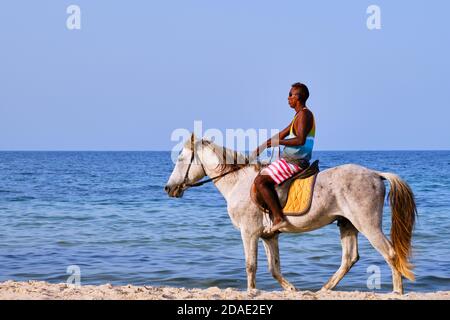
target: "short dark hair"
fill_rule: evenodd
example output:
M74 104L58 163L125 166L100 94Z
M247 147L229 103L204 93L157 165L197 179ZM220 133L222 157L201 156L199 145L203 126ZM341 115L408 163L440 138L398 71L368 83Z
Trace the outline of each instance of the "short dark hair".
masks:
M294 88L298 89L298 97L301 102L305 104L309 97L309 91L308 87L304 84L299 82L292 84L292 88Z

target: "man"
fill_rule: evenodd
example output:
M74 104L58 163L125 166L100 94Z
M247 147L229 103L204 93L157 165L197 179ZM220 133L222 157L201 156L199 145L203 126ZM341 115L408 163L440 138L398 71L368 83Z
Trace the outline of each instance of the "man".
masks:
M265 148L280 145L285 146L280 158L262 170L255 180L255 184L258 191L264 200L272 215L273 223L272 227L269 232L273 233L281 228L288 226L290 224L285 220L275 187L309 166L309 160L311 159L315 133L315 124L313 115L306 105L309 94L307 86L301 83L294 83L289 93L288 102L289 106L294 109L296 113L290 125L256 149L253 154L252 158L256 158Z

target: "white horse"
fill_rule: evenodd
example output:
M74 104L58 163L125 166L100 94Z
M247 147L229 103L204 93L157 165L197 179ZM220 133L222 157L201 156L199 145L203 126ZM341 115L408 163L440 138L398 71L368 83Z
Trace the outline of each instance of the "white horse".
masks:
M413 194L409 186L395 174L374 171L354 164L348 164L322 171L318 174L310 210L305 215L285 217L291 225L279 231L293 233L308 232L328 225L337 220L340 229L342 249L342 264L321 290L332 290L359 259L357 239L358 232L361 232L384 258L392 270L394 293L403 294L402 276L414 281L414 276L411 270L412 266L408 261L410 255L412 232L417 212ZM256 288L256 279L258 240L262 238L268 261L269 271L285 290L295 290L294 286L284 278L280 270L278 234L268 238L263 233L268 221L267 214L262 212L250 199L250 189L255 178L259 172L259 166L245 164L246 157L242 154L217 145L208 140L198 139L192 134L191 139L185 143L172 173L164 190L172 197L181 197L188 187L203 184L197 182L207 175L227 201L227 210L233 224L241 233L245 253L248 291ZM392 213L391 243L382 232L382 215L385 193L385 186L382 180L388 180L391 186L389 197ZM226 162L233 158L234 163Z

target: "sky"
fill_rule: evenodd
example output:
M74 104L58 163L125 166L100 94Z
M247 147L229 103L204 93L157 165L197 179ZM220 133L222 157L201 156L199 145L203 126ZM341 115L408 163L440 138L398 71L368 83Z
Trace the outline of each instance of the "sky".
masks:
M192 131L195 120L200 120L204 129L283 129L294 116L286 101L291 84L299 81L308 85L311 95L307 104L316 117L316 150L450 150L450 107L448 97L450 90L450 48L450 1L387 1L375 0L323 1L273 1L201 0L167 1L45 0L33 1L16 0L2 2L0 13L0 150L170 150L179 142L171 140L172 132L181 128ZM81 30L67 29L67 6L77 4L81 11ZM366 23L370 15L365 11L372 3L380 7L381 29L369 30Z

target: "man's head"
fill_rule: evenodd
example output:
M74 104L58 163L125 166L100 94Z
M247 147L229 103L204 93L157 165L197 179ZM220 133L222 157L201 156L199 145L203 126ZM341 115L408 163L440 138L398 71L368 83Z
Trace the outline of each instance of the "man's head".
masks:
M289 93L288 101L289 105L294 109L297 104L304 105L305 105L307 100L309 97L309 91L306 85L298 82L293 84L291 89Z

